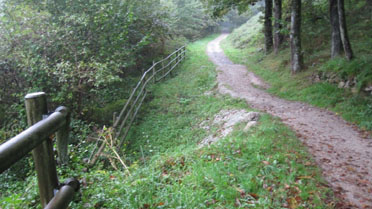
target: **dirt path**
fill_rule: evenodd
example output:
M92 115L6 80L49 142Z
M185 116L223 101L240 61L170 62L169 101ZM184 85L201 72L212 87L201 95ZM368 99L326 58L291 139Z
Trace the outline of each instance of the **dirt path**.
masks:
M328 181L338 197L342 199L342 203L336 208L372 208L372 139L367 139L363 138L356 128L348 124L342 119L328 111L313 107L304 103L288 101L272 96L264 91L254 87L255 86L267 87L267 85L251 72L247 71L245 66L233 64L224 54L220 46L220 42L228 36L224 34L208 44L207 52L211 60L217 65L218 77L218 86L220 93L227 94L244 99L254 108L261 110L278 117L295 131L304 144L306 145L318 164L322 169L323 176Z

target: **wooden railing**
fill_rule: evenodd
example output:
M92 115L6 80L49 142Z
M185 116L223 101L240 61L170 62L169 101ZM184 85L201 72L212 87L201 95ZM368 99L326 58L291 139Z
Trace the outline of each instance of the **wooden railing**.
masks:
M68 149L69 127L70 119L68 110L64 107L57 108L55 112L48 116L47 108L46 95L42 92L40 92L26 95L25 100L26 109L29 128L11 139L0 145L0 173L5 171L18 161L24 157L32 150L32 153L37 173L39 192L42 206L49 209L62 208L67 208L74 194L79 188L79 182L75 179L68 179L64 184L59 184L58 179L52 141L52 135L55 134L57 141L57 146L60 163L67 164L68 160L67 149Z
M176 67L180 63L185 59L186 53L186 48L187 47L183 46L178 49L165 58L157 62L154 62L152 66L146 71L145 71L140 80L136 86L132 91L126 103L117 118L115 113L114 118L113 126L117 140L117 149L119 150L122 146L128 134L132 124L147 94L146 88L150 83L154 83L159 81L164 78L171 73Z
M70 116L66 107L58 107L53 114L48 115L46 97L46 93L40 92L26 95L25 100L27 116L29 128L11 139L0 145L0 174L27 155L31 150L34 159L37 176L41 203L44 208L51 209L67 208L72 199L74 194L79 188L79 182L75 179L69 179L62 184L59 183L56 168L56 161L54 156L52 140L52 135L56 135L59 160L62 164L67 164L68 160L68 145ZM143 75L138 83L131 93L129 98L118 116L114 116L113 129L115 134L117 149L121 148L133 122L147 94L146 87L151 83L157 82L169 75L185 58L186 54L186 47L184 46L175 51L167 57L153 64ZM104 148L105 144L103 142L99 150Z

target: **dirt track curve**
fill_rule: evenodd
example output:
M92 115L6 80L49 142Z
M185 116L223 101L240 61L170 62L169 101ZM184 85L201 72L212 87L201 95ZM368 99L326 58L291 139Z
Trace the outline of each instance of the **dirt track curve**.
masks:
M226 56L220 46L220 42L227 37L227 34L223 34L208 44L207 53L213 63L217 64L218 80L218 88L220 93L225 94L229 94L234 97L245 99L252 107L281 118L283 122L294 130L313 156L317 163L322 169L323 176L327 180L341 202L336 208L372 208L372 139L363 138L358 130L333 113L299 102L287 101L271 95L263 90L253 87L256 86L267 87L267 85L251 72L248 71L245 66L233 64Z

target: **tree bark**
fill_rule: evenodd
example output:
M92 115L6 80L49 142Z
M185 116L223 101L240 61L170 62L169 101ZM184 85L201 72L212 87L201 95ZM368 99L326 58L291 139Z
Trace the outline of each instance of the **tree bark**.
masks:
M274 20L275 18L274 27L274 53L277 54L281 45L283 41L283 34L281 33L282 25L282 0L274 0Z
M334 58L340 55L341 53L342 48L342 44L340 32L340 28L338 10L338 5L337 0L331 0L329 1L330 7L330 19L332 32L331 39L331 57Z
M272 9L273 5L272 0L265 0L265 12L264 25L265 43L265 51L267 55L272 49L273 45L272 24Z
M350 61L353 57L353 52L351 46L351 44L349 40L347 28L346 19L345 13L344 0L337 0L338 4L339 25L340 27L340 34L343 46L345 53L346 58Z
M372 19L372 0L366 0L367 8L369 11L367 12L369 12L371 16L371 21Z
M291 67L292 73L296 73L302 70L303 68L303 59L301 45L301 0L292 0L291 11L291 30L290 34L291 48Z

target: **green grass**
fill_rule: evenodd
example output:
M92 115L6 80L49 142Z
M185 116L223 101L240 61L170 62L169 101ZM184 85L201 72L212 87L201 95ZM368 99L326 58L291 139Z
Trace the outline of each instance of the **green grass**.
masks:
M251 110L245 102L221 95L204 95L206 91L214 90L216 85L216 76L215 67L209 60L205 53L207 44L215 35L189 45L187 59L177 71L176 76L153 86L151 90L150 100L144 106L125 146L126 161L130 166L130 177L126 172L111 170L100 165L85 173L76 165L75 175L84 181L81 191L71 208L267 208L331 208L334 201L333 195L320 176L319 170L293 132L277 119L265 114L261 118L258 126L247 132L243 132L244 124L238 124L232 134L209 147L198 148L198 143L209 134L198 125L208 119L212 119L220 110L237 108ZM35 197L23 197L26 205L18 207L20 199L24 190L18 190L8 198L0 197L0 204L2 208L19 208L34 207L32 201ZM28 179L23 184L34 185L36 179ZM217 127L213 127L212 132L217 133Z
M238 28L235 29L233 33L229 36L229 38L234 47L239 48L245 48L253 44L257 44L261 39L262 41L263 35L261 32L263 27L259 20L263 15L260 11L259 13L250 18L247 22Z
M257 128L247 133L242 132L243 124L237 126L233 134L211 147L199 149L197 143L207 136L206 131L197 127L201 122L210 118L223 109L239 108L250 109L244 102L221 96L208 96L203 93L213 89L216 84L214 65L209 62L205 52L206 45L213 37L189 45L189 57L178 72L177 76L153 87L152 94L153 99L144 108L127 144L127 160L131 161L131 177L116 172L98 171L93 175L87 176L88 185L83 191L82 204L98 205L109 208L120 206L124 208L233 208L240 207L269 208L280 208L297 199L302 208L328 208L324 200L332 197L329 189L325 187L316 167L292 132L277 120L265 115Z
M238 49L234 47L232 41L228 37L222 44L225 53L233 62L245 65L252 71L269 83L271 87L268 91L273 94L288 100L302 101L322 108L329 109L337 114L339 114L346 120L357 125L365 130L372 130L372 98L369 96L365 96L359 93L353 93L349 90L341 89L335 85L327 82L312 83L311 76L318 71L319 65L308 69L295 75L290 74L289 62L289 49L283 50L280 54L276 55L272 54L265 56L261 53L256 52L254 44L244 49ZM311 55L316 59L324 54L324 50ZM348 65L353 65L353 63Z

